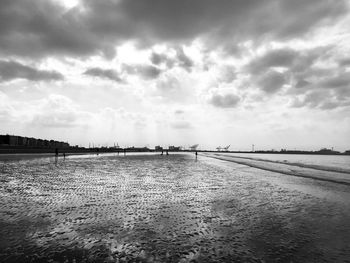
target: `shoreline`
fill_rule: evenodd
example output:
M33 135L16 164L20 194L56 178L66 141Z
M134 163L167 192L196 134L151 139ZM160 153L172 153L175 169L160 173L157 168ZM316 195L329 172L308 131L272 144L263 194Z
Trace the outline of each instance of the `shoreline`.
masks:
M255 152L247 151L224 151L198 150L194 151L190 150L177 150L179 151L167 150L166 149L162 151L175 152L188 152L192 153L196 152L205 153L216 153L223 154L228 153L251 154L268 154L295 155L315 155L338 156L349 156L350 154L346 152L338 152L330 153L299 151L282 152L272 151L253 151ZM17 154L55 154L55 148L12 148L8 147L4 148L0 146L0 156L4 155ZM123 153L125 149L118 149L88 148L76 148L78 149L70 148L58 148L59 153L71 154L79 154L110 153ZM137 152L141 153L154 152L161 152L153 149L149 149L149 151L145 151L126 149L126 152Z

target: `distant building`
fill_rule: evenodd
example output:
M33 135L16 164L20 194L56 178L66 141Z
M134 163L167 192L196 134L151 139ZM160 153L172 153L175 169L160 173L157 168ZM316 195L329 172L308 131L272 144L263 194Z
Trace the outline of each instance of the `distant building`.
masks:
M33 138L28 138L27 141L27 146L32 147L36 147L37 145L37 139Z
M336 154L340 152L336 151L332 150L334 149L322 148L321 150L317 151L317 153L324 154Z
M331 149L323 148L320 150L318 151L321 152L331 152L332 150Z
M0 135L0 145L9 145L10 143L10 136L8 135Z
M169 151L179 151L180 149L180 147L170 146L169 145L169 149L168 147Z
M20 136L16 136L10 135L9 140L9 145L17 146L18 144L18 137Z
M126 148L127 151L138 152L147 152L151 150L147 147L135 147L134 146Z
M51 140L47 140L32 138L25 137L12 135L0 135L0 145L13 146L31 147L44 148L69 148L70 146L68 143Z
M37 147L43 148L44 146L44 141L42 139L38 139L37 142Z
M17 145L19 146L23 146L24 144L24 137L18 136L17 137Z
M163 147L159 146L155 146L155 151L162 151L163 149Z

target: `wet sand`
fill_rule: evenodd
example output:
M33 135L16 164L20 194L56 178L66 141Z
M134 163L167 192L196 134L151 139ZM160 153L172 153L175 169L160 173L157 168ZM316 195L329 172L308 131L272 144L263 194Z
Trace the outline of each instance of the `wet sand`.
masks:
M313 166L294 163L282 162L267 160L256 159L254 158L238 157L230 154L220 153L203 153L203 155L209 157L221 160L232 162L239 164L247 165L247 166L264 170L289 175L310 178L318 180L342 184L349 185L350 187L350 170L346 169L336 169L331 167L321 166Z
M346 185L277 173L235 163L199 156L197 162L193 154L174 154L163 156L149 154L124 156L112 155L88 156L74 156L64 159L46 158L0 161L0 262L291 262L350 262L350 187Z

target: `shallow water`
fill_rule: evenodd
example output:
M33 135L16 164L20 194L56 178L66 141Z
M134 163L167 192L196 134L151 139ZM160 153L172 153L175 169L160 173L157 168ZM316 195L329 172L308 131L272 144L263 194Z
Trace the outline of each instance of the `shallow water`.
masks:
M112 154L95 156L75 156L64 159L46 158L0 161L0 262L7 262L178 262L346 262L350 257L350 205L347 201L348 186L315 181L311 179L291 177L236 164L199 156L197 161L191 154L172 154L168 156L138 154L126 156ZM326 191L337 194L339 199L317 193Z
M350 186L350 170L345 169L341 169L329 167L316 165L311 165L298 163L282 162L274 160L261 159L249 157L236 156L236 155L228 153L217 152L215 153L202 153L203 156L209 157L217 159L236 163L263 170L280 173L282 174L308 178L335 183L344 184Z
M241 157L257 159L274 161L291 163L303 165L319 167L324 167L325 169L330 168L350 171L350 155L319 155L297 154L270 154L248 153L227 153L221 152L224 154Z

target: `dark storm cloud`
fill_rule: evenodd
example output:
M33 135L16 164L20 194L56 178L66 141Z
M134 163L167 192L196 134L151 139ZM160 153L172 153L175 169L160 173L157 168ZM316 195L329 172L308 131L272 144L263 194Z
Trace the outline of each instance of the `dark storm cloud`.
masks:
M324 110L329 110L350 105L350 73L346 72L340 73L336 75L330 75L335 71L331 69L323 69L321 73L316 70L316 74L313 69L308 72L309 76L313 81L309 81L302 79L295 83L294 87L297 89L289 89L286 95L292 96L293 104L290 106L295 107L301 107L316 108Z
M318 91L313 91L309 92L301 99L295 99L293 105L291 106L296 107L304 107L306 106L310 108L314 108L320 106L330 95L329 91L323 90L316 90Z
M259 87L260 88L267 93L269 93L271 94L276 92L280 90L286 82L286 78L284 74L276 71L269 71L260 78L257 83Z
M308 92L301 98L294 98L293 102L291 106L297 108L305 107L312 108L317 108L323 110L330 110L350 105L350 101L346 99L339 99L336 94L336 93L330 90L327 90L323 89L321 90L312 90ZM350 93L349 96L350 98Z
M312 83L305 81L301 87L302 91L293 99L292 107L299 107L318 108L324 110L328 110L346 106L350 106L350 73L345 72L334 76L326 76L317 80Z
M158 68L154 66L150 65L123 65L123 69L129 74L136 75L138 75L145 79L154 79L158 77L161 73L162 71Z
M190 39L203 34L212 33L223 38L229 37L238 38L245 35L250 37L253 35L266 35L284 37L292 37L306 32L318 23L327 19L334 18L345 12L346 1L310 0L298 0L294 1L286 0L282 1L266 0L221 0L217 1L207 0L194 0L190 1L184 0L145 0L141 1L135 0L124 0L118 5L126 16L135 20L135 24L139 24L157 39L164 39L177 40Z
M178 62L178 66L182 67L183 68L187 71L190 72L194 64L192 60L186 55L183 49L184 48L177 48L176 51L177 55L176 57Z
M250 63L248 67L251 73L256 74L269 69L271 67L281 67L288 68L292 66L298 58L299 56L298 52L294 50L290 49L278 49L276 50L272 50L268 52L262 56L255 59Z
M345 74L340 74L334 77L328 78L320 82L320 86L331 89L336 88L344 87L348 87L350 90L350 73L343 73Z
M64 79L63 75L58 72L54 71L39 70L35 68L28 66L22 64L14 61L8 61L0 60L0 81L7 81L15 79L25 79L33 81L43 81L60 80Z
M81 13L77 10L66 11L61 7L45 0L30 1L22 0L5 0L0 2L0 54L6 55L10 55L14 54L26 57L32 57L61 54L68 55L87 55L101 51L108 53L108 45L98 39L97 35L90 31L86 22Z
M290 48L274 49L268 50L263 54L252 59L245 68L245 71L250 74L251 80L257 84L257 86L267 93L274 93L280 90L284 84L291 84L296 89L291 93L304 93L308 90L317 87L322 87L328 84L328 82L339 82L345 80L329 80L326 78L333 78L334 73L334 68L330 67L320 67L318 63L325 64L329 63L329 55L334 47L330 46L326 46L324 47L316 47L311 49L297 50Z
M328 69L327 68L320 70L315 69L311 69L302 75L314 80L310 81L302 78L300 79L295 78L297 80L294 85L295 89L299 89L300 93L304 93L309 90L313 90L324 89L331 90L336 93L341 92L346 89L350 90L350 73L346 72L340 73L336 75L332 74L335 70L332 68Z
M290 48L276 49L269 50L262 55L255 58L250 62L246 68L250 73L254 74L258 74L267 71L271 68L275 68L277 67L284 68L291 71L293 73L298 73L302 72L309 71L313 64L331 49L331 47L317 47L317 48L302 50L295 50Z
M176 54L176 56L175 57L171 57L169 56L165 53L160 53L152 52L150 59L153 64L156 65L161 66L159 65L164 65L169 69L173 68L175 66L180 67L184 69L188 72L191 72L192 68L194 64L193 60L188 56L186 54L183 49L183 47L175 47L174 50Z
M301 79L297 81L295 85L295 86L297 89L306 87L311 84L311 83L303 79Z
M216 107L223 108L233 108L237 106L241 99L240 98L240 97L234 94L227 94L223 95L219 94L215 94L211 97L210 102L210 103Z
M92 68L89 69L84 72L85 76L86 75L108 79L118 82L123 82L123 81L120 77L117 71L110 69Z
M342 59L339 61L339 65L342 66L350 66L350 58L344 58L346 59Z
M345 73L347 74L342 74L335 77L331 78L325 80L320 83L323 87L328 88L337 88L346 86L350 88L350 73Z
M61 54L61 55L88 56L92 54L103 54L108 57L113 57L115 44L128 40L134 40L139 43L141 47L161 42L182 43L189 41L201 36L205 36L207 41L217 45L231 44L233 40L239 41L248 39L289 38L299 36L309 31L322 22L334 23L335 19L347 12L346 0L331 1L327 0L285 0L281 1L269 0L176 0L108 0L104 1L82 0L82 6L67 10L51 1L41 0L32 1L22 0L3 0L0 4L0 52L4 55L15 55L33 57ZM182 59L184 66L191 64L188 60Z
M165 54L153 52L150 57L151 62L155 65L159 65L164 64L169 68L172 67L173 63L174 63L173 59L170 58Z

